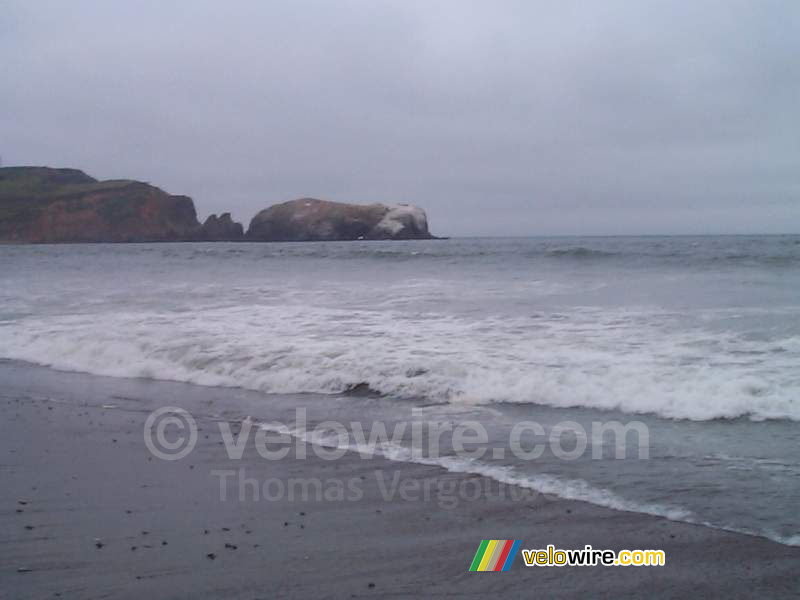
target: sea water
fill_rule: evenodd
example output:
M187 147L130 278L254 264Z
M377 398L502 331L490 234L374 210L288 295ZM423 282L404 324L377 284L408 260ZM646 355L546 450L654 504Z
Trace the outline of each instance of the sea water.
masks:
M0 246L0 357L68 370L115 377L173 380L223 388L237 387L262 392L265 420L274 395L313 395L315 408L391 420L407 418L415 407L433 421L476 419L488 429L491 445L504 446L515 423L532 419L546 426L572 420L589 432L593 422L642 422L649 431L647 460L640 460L634 446L625 459L593 459L591 449L574 461L547 454L531 462L509 454L464 462L446 452L435 461L449 469L476 472L556 495L766 536L784 543L800 544L800 276L800 236L716 236L469 239L393 242L293 243L222 243Z

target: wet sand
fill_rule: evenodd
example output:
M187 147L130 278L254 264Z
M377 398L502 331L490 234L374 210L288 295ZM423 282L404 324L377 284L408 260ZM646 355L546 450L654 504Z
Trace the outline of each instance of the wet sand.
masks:
M800 589L800 550L763 539L632 513L614 511L584 503L543 498L523 500L478 498L448 510L441 507L435 491L429 501L386 500L381 486L428 481L472 482L496 490L497 484L477 476L447 473L437 467L386 461L377 457L366 461L351 452L336 461L324 461L308 450L305 460L296 459L296 444L282 461L264 461L249 443L240 461L229 461L214 414L233 420L236 392L179 384L100 378L4 362L0 366L0 470L0 598L242 598L483 597L487 594L569 598L602 597L796 597ZM527 568L519 555L506 575L467 572L481 539L521 539L523 549L554 545L561 548L664 549L666 567L593 567ZM181 406L194 414L200 430L196 447L187 458L170 462L153 458L143 442L143 425L150 411L165 404ZM227 477L226 501L220 501L220 477L211 471L240 469L259 483L272 479L270 493L278 495L278 481L319 479L325 491L337 488L328 481L356 482L361 498L346 499L264 499L252 500L253 487L247 487L248 499L240 502L238 476Z

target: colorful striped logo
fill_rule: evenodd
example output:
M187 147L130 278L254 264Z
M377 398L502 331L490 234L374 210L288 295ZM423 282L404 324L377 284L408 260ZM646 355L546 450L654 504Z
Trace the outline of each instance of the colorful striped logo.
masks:
M520 546L521 540L483 540L480 545L470 566L469 571L508 571Z

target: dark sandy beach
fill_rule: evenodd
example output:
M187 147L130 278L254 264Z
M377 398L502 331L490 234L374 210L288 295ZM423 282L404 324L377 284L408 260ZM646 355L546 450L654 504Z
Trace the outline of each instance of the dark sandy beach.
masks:
M229 461L223 445L213 414L234 421L234 412L221 399L237 392L169 383L100 378L5 362L0 365L0 422L2 426L2 483L0 490L0 595L4 598L239 598L482 597L488 594L547 597L608 597L796 597L800 588L800 550L758 538L575 502L541 498L525 501L477 499L448 510L439 507L435 495L429 501L383 500L379 480L464 479L477 476L449 474L438 468L349 455L327 462L310 453L305 460L296 460L293 452L281 461L265 461L248 445L241 461ZM523 549L553 544L560 548L664 549L666 567L604 567L526 568L519 556L506 575L467 572L481 539L521 539ZM256 480L303 478L358 480L360 500L238 500L238 480L228 478L227 501L220 501L220 479L210 472L242 468ZM200 430L195 450L183 460L168 462L153 458L143 443L143 424L150 411L169 403L194 413Z

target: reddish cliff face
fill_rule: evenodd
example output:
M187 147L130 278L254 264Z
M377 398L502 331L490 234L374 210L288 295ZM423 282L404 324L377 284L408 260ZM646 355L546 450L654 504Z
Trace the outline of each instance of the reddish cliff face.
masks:
M106 242L161 241L197 239L200 229L192 199L185 196L174 196L148 184L134 181L98 181L77 170L40 167L10 167L0 169L0 242Z

